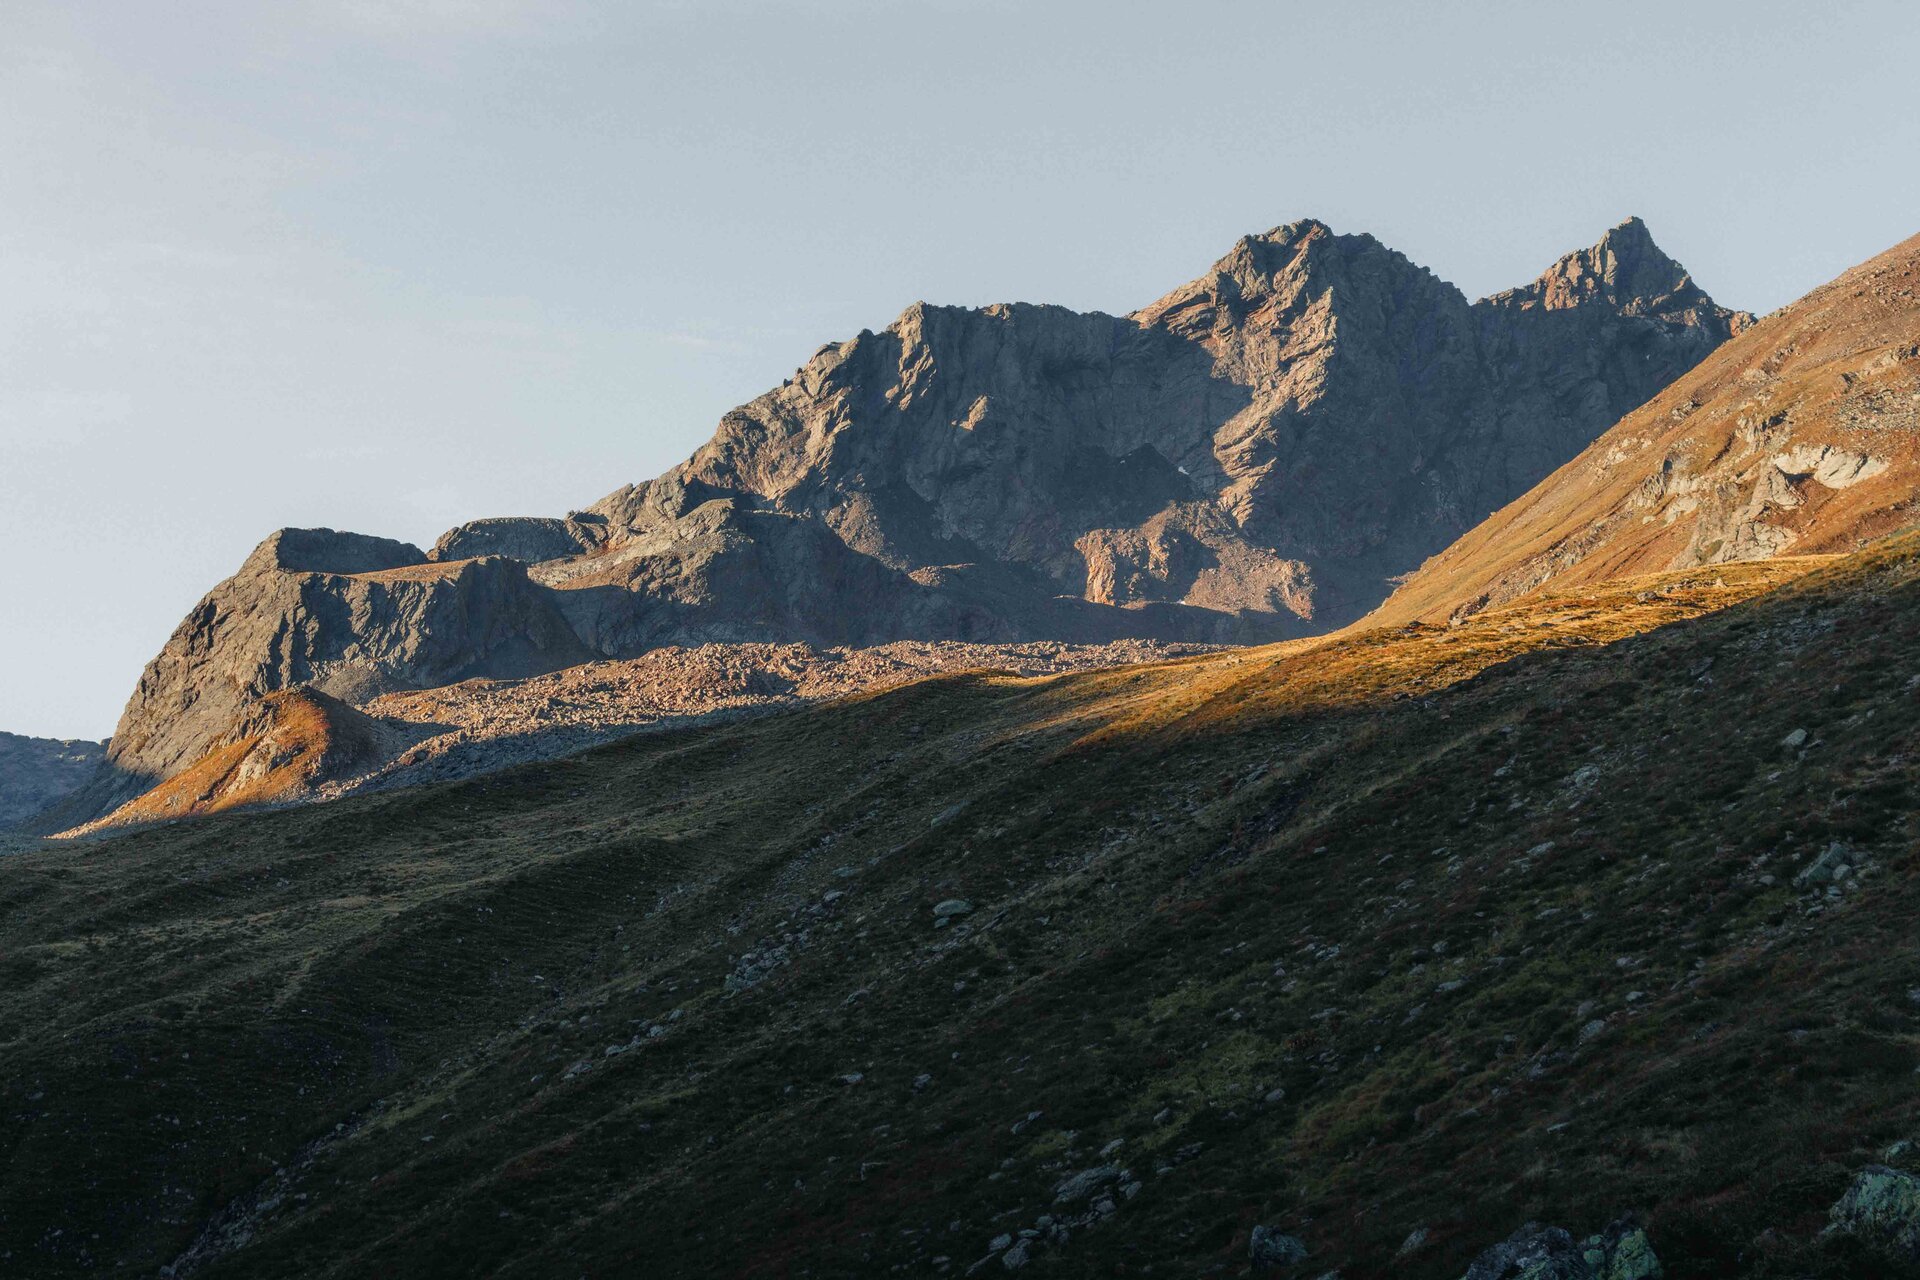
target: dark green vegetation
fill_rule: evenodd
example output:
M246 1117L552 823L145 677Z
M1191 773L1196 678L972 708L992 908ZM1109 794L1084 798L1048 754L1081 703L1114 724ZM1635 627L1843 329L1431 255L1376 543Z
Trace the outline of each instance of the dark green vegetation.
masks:
M1053 1213L1059 1183L1111 1163L1114 1213L1032 1253L1035 1274L1243 1273L1256 1223L1301 1237L1313 1253L1302 1274L1458 1276L1471 1256L1532 1217L1585 1233L1634 1210L1672 1276L1907 1274L1817 1232L1854 1171L1920 1128L1919 850L1913 820L1920 723L1920 540L1825 563L1727 566L1532 603L1473 620L1056 680L948 678L796 714L653 738L472 782L257 816L231 816L0 859L0 1272L39 1276L119 1267L220 1276L819 1276L964 1273L997 1237ZM1793 881L1837 841L1852 871L1832 889ZM975 908L936 928L933 904L956 897Z

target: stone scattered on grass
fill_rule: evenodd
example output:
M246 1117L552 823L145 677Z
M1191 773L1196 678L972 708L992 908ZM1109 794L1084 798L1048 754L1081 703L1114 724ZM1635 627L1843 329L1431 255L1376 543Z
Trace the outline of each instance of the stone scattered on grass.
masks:
M1920 1261L1920 1177L1885 1165L1871 1165L1860 1171L1829 1213L1829 1232L1848 1235L1911 1260Z
M1578 1243L1565 1229L1528 1222L1505 1241L1489 1248L1476 1257L1461 1280L1661 1280L1664 1271L1644 1231L1624 1218Z
M1305 1260L1309 1252L1304 1242L1297 1237L1281 1232L1276 1228L1258 1224L1252 1230L1249 1246L1250 1259L1256 1268L1291 1266Z
M1844 843L1836 841L1830 844L1813 862L1794 877L1793 883L1796 888L1807 888L1837 883L1854 873L1860 860L1859 855Z
M1079 1171L1061 1182L1055 1189L1055 1204L1071 1204L1085 1199L1097 1190L1123 1178L1125 1171L1116 1165L1107 1164Z

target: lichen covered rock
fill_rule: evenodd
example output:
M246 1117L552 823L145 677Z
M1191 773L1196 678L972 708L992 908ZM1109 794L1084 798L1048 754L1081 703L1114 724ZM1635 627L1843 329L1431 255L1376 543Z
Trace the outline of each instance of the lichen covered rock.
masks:
M1644 1231L1624 1218L1579 1242L1565 1229L1529 1222L1507 1239L1477 1255L1462 1280L1660 1280L1664 1272Z
M1829 1232L1850 1235L1864 1242L1914 1260L1920 1260L1920 1177L1883 1165L1871 1165L1860 1171L1838 1202L1831 1208Z

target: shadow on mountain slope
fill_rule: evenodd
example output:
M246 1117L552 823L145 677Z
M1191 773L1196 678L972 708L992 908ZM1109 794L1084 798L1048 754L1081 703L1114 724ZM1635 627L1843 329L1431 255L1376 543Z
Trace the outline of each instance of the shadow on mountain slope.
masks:
M1818 1231L1853 1170L1920 1125L1911 923L1920 902L1911 819L1920 675L1905 639L1920 626L1920 540L1908 538L1840 560L1727 565L1530 601L1445 629L1419 626L1053 679L958 677L700 731L669 733L463 783L202 823L0 860L1 1252L39 1275L121 1265L211 1276L962 1274L1023 1228L1036 1268L1072 1275L1245 1273L1252 1227L1275 1224L1311 1249L1310 1273L1457 1277L1469 1257L1531 1217L1587 1230L1635 1210L1672 1275L1906 1274Z

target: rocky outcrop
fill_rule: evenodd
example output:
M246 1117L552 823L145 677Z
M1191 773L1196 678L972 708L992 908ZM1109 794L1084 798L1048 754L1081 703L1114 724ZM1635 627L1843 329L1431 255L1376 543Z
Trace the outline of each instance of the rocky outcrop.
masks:
M109 812L154 785L195 764L272 692L306 686L351 703L392 690L435 686L476 676L526 677L591 659L547 592L530 581L524 563L503 557L432 562L410 544L326 530L282 530L262 542L236 574L215 588L191 612L145 671L111 741L104 772L48 821L57 830Z
M0 831L20 824L79 788L97 773L105 754L105 744L91 741L29 737L0 731Z
M309 686L267 693L250 706L198 761L100 819L66 834L80 835L103 829L311 799L322 783L364 772L407 743L406 735Z
M659 646L720 642L873 645L901 639L1246 642L1323 632L1373 607L1399 575L1555 466L1745 323L1709 301L1633 221L1554 266L1533 286L1477 302L1373 239L1303 220L1241 241L1203 277L1124 318L1020 304L971 309L915 305L885 330L824 347L788 381L725 417L713 438L682 465L561 519L483 519L449 531L427 555L408 545L325 531L283 531L197 607L143 676L116 735L109 779L90 798L107 807L189 765L259 696L306 684L348 701L475 676L518 677L597 657L629 658Z
M1422 567L1373 617L1382 624L1444 620L1508 602L1551 582L1561 586L1701 565L1850 550L1920 520L1920 237L1916 236L1745 330L1550 476ZM1700 305L1685 286L1663 291L1665 314L1683 319ZM1641 270L1616 266L1612 275L1648 285ZM1555 283L1545 296L1575 297L1574 285Z
M577 513L564 519L540 517L508 517L480 519L457 527L442 535L428 554L429 560L448 561L488 556L503 556L530 563L536 563L580 555L595 548L604 535L604 523L580 518Z
M1828 1233L1850 1236L1908 1262L1920 1261L1920 1179L1911 1173L1882 1165L1870 1165L1858 1173L1829 1213Z
M1461 1280L1659 1280L1665 1273L1644 1231L1626 1219L1578 1242L1565 1229L1529 1222L1500 1244L1491 1247L1476 1257Z

